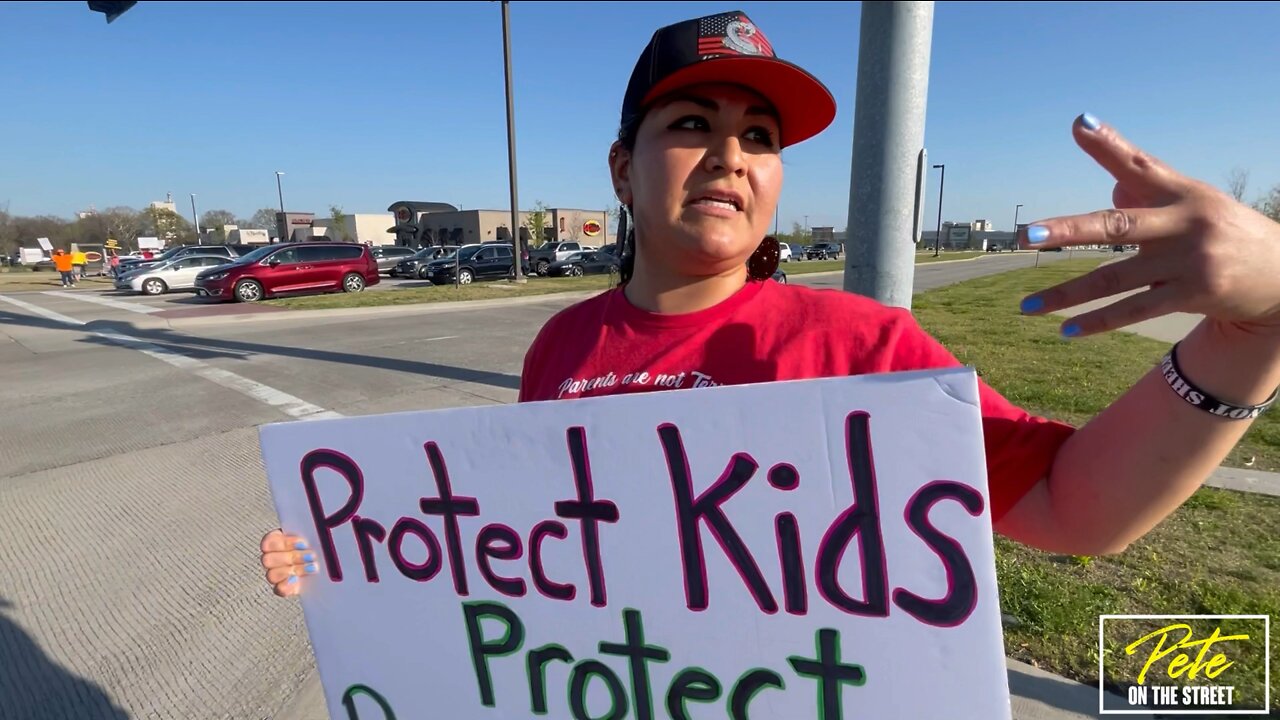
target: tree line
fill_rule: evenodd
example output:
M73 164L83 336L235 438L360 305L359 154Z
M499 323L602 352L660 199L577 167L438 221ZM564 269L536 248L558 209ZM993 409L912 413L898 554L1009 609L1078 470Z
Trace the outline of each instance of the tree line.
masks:
M1280 223L1280 183L1273 187L1267 192L1250 202L1246 197L1248 193L1249 171L1241 168L1235 168L1227 175L1227 192L1237 201L1251 205L1254 209L1273 220Z
M109 238L116 240L122 248L136 248L138 237L159 237L171 245L197 242L196 231L188 218L164 207L150 207L140 210L125 206L112 207L72 219L50 215L30 216L12 215L6 206L0 208L0 256L8 257L23 247L38 247L37 238L47 237L55 248L69 249L72 244L102 245ZM201 217L201 229L214 229L217 241L226 241L219 233L224 225L236 225L241 228L275 230L276 210L264 207L247 219L240 219L232 212L220 209L206 211Z

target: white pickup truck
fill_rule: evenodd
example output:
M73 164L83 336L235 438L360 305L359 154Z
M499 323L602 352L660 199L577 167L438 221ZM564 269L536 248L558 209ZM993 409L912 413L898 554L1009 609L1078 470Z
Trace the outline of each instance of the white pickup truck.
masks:
M572 241L546 243L529 252L529 265L537 275L545 275L548 267L552 264L567 259L575 253L585 251L595 251L599 249L595 246Z

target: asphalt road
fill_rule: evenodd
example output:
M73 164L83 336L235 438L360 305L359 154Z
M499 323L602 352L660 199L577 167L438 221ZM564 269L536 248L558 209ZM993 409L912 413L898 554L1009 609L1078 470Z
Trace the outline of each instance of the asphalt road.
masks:
M572 301L560 297L461 311L439 306L383 317L262 316L178 330L148 320L156 308L190 305L190 297L138 298L81 290L71 293L19 293L0 297L0 662L0 720L71 718L269 718L289 705L314 666L298 605L269 595L257 567L257 539L276 524L260 462L256 426L337 413L354 415L510 402L515 399L523 352L544 320ZM999 254L972 261L917 266L917 291L1034 263L1034 254ZM839 288L840 275L793 276L793 282ZM1049 253L1041 262L1058 260L1067 253Z

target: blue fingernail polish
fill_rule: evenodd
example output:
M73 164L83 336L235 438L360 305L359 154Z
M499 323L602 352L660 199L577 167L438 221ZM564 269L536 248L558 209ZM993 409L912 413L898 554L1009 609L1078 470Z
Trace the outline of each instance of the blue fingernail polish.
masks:
M298 582L298 578L295 574L294 576L290 576L288 580L287 581L288 584L294 584Z
M1026 234L1029 242L1033 244L1041 244L1049 238L1049 228L1038 225L1033 225L1027 228Z
M1021 311L1024 313L1033 313L1039 311L1044 305L1043 301L1040 297L1032 296L1024 299L1021 304Z
M308 549L307 543L304 541L298 541L295 545L296 550L304 550Z
M1062 328L1062 335L1069 338L1078 336L1081 332L1080 327L1074 323L1070 323Z
M303 556L303 561L307 563L313 563L315 560L315 555L310 553Z
M312 563L305 566L305 571L309 574L313 574L317 572L318 568L316 564Z
M1081 122L1082 126L1091 131L1097 131L1101 126L1100 121L1093 115L1087 112L1081 115Z

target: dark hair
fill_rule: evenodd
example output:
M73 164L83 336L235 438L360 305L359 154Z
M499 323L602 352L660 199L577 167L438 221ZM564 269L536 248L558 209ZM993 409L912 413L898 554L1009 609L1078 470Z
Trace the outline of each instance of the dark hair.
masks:
M625 284L630 280L634 272L636 248L634 232L634 224L628 229L629 215L633 214L630 206L623 205L619 217L618 235L620 266L619 271L620 283ZM643 120L644 115L638 113L623 118L618 133L618 140L624 149L630 153L634 153L640 126Z

